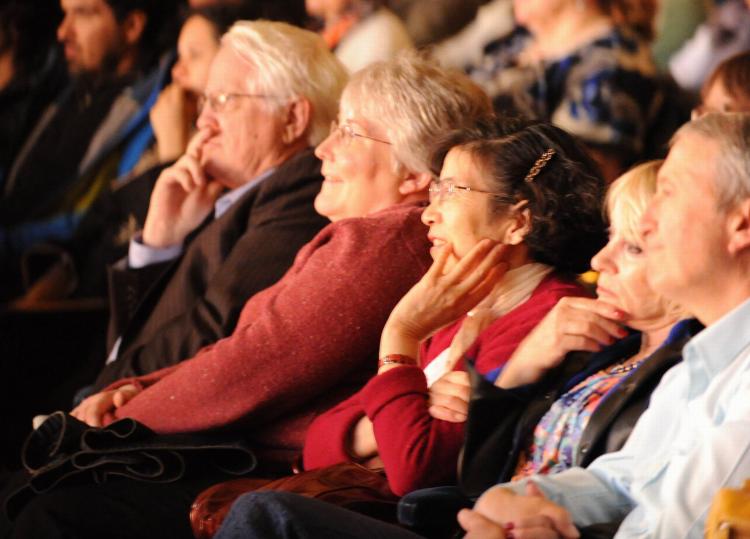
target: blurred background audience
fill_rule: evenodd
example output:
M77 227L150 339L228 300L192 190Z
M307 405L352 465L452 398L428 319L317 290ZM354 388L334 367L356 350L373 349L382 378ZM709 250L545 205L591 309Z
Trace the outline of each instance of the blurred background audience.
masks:
M576 135L587 144L610 181L643 154L648 132L652 125L660 94L656 79L656 69L651 57L648 44L653 35L654 2L621 0L610 2L598 0L516 0L513 5L517 27L510 35L486 45L482 60L468 69L471 75L480 82L494 100L496 109L550 121Z
M389 59L399 51L412 47L413 43L402 21L389 9L378 0L305 0L307 13L322 24L321 33L327 44L350 72L354 72L376 61Z

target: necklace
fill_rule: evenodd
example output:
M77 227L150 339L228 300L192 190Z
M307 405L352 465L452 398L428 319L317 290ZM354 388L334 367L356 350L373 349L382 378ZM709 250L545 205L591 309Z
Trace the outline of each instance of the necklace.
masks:
M629 372L637 368L640 364L642 360L632 361L626 361L607 368L605 372L612 375L617 374L621 374Z

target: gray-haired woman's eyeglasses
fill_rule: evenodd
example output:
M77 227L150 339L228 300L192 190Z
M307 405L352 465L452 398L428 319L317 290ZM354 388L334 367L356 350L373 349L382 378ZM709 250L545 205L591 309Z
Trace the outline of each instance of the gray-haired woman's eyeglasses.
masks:
M338 136L342 142L346 145L350 144L352 140L356 137L367 139L386 144L391 145L393 144L388 141L356 132L352 126L348 124L340 124L335 120L331 122L330 133L331 136Z

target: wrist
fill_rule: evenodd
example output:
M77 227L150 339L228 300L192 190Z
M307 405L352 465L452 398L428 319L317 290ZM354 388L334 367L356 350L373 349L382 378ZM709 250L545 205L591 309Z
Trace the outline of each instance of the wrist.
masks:
M496 386L506 389L510 389L535 383L541 378L541 374L535 370L529 369L523 371L520 369L514 369L511 364L507 364L502 370L496 381Z
M379 357L383 357L396 354L414 358L418 357L420 341L409 333L402 330L401 326L388 322L381 335Z
M392 335L417 341L421 341L424 337L422 328L418 327L411 316L405 316L397 306L388 318L384 327L383 334L387 333Z
M172 231L169 226L160 226L147 218L140 238L143 245L158 249L170 248L181 244L181 241L174 237Z

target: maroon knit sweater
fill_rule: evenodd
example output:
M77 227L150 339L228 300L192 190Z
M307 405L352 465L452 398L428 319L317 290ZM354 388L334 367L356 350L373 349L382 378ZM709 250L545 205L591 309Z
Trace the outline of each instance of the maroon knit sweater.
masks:
M347 450L350 432L358 420L366 414L372 421L380 457L383 462L391 490L400 496L417 489L455 482L458 456L463 441L464 423L455 423L433 419L428 412L428 390L425 376L422 369L448 347L461 325L462 319L437 333L420 351L421 367L407 366L391 369L371 379L362 390L315 420L308 430L304 450L304 463L306 470L351 460ZM551 274L542 280L529 299L496 320L482 332L466 353L467 357L474 358L477 370L483 373L503 365L510 357L517 346L563 296L586 295L582 287ZM455 369L463 369L463 364L459 363Z
M431 262L425 226L420 221L422 206L406 203L364 218L347 219L328 225L298 253L294 265L278 283L252 297L245 305L232 335L200 350L194 358L144 376L120 380L106 389L134 382L145 389L117 411L113 419L132 417L159 433L184 433L230 428L255 441L260 449L301 451L305 430L315 415L354 393L376 370L380 333L392 308L428 268Z

